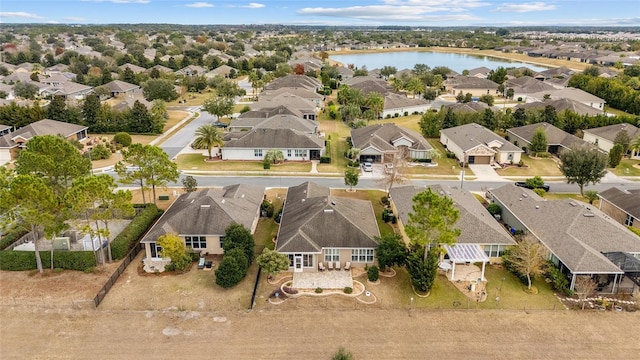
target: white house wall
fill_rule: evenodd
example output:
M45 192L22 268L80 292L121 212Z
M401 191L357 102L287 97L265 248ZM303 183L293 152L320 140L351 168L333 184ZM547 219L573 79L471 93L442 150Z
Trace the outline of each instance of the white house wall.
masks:
M11 162L11 154L10 149L0 149L0 165L2 165L8 163L10 160Z
M430 104L425 104L423 105L411 106L407 107L388 109L383 110L381 116L384 118L386 118L388 114L392 118L396 113L399 116L404 116L404 112L408 112L410 116L413 112L423 113L432 107Z
M229 148L223 147L221 150L223 160L243 160L258 161L263 160L267 152L273 149L262 149L262 156L255 156L255 148L248 149L244 148ZM295 156L295 149L280 149L278 149L282 151L285 160L294 161L309 160L309 152L312 150L320 150L318 149L305 149L305 156ZM321 148L321 155L323 155L325 151ZM290 150L291 156L289 156L289 150Z
M587 141L588 142L594 144L604 151L608 153L613 147L614 146L613 142L585 131L583 135L583 140Z
M510 162L516 163L516 164L520 162L521 158L521 152L512 152L506 151L508 152L497 151L499 152L495 155L496 161L502 164L507 163L512 163ZM508 159L510 154L512 155L512 159Z
M447 137L445 134L441 134L440 142L444 145L445 145L446 149L454 153L459 161L463 161L464 154L461 148Z

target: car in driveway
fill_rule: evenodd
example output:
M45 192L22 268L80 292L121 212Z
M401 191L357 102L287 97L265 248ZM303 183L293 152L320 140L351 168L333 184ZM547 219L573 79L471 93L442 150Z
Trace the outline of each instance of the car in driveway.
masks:
M522 187L534 190L536 187L531 186L525 182L515 182L515 185L519 187ZM550 186L546 183L541 186L536 188L540 188L544 190L546 191L544 192L549 192L550 190Z
M366 163L362 163L362 170L365 172L373 172L373 166L371 162L364 162Z
M215 127L222 128L227 128L228 126L228 124L223 122L218 121L214 121L216 122L213 122L213 124Z

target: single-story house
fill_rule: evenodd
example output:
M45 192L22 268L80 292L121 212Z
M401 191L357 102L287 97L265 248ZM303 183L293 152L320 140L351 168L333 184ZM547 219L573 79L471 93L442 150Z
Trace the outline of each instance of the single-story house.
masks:
M626 226L629 226L640 229L640 189L620 189L616 187L613 187L597 194L600 198L599 209L616 221Z
M230 132L249 131L253 129L265 128L274 129L290 129L300 131L309 134L317 134L318 124L315 120L309 120L287 113L278 113L274 111L274 114L266 118L261 116L265 112L257 111L250 111L235 119L233 119L229 125ZM248 116L245 114L251 114Z
M441 130L441 134L440 141L448 151L453 152L461 163L473 164L516 163L520 161L523 150L499 136L492 131L476 123L472 123Z
M260 93L260 98L265 99L272 98L285 93L292 94L314 103L317 107L322 108L325 97L322 95L312 90L305 88L300 87L296 88L295 87L287 88L283 88L271 90L265 90Z
M547 91L543 91L526 95L526 103L533 102L540 102L545 100L545 96L548 95L550 100L568 99L577 101L594 108L602 110L606 102L605 100L580 89L570 87L566 88Z
M135 74L141 73L146 71L147 69L143 67L133 64L129 63L125 63L125 64L119 66L118 69L122 71L126 70L127 68L133 72Z
M136 90L140 89L140 86L119 80L114 80L104 85L110 88L112 98L120 95L132 95Z
M285 128L256 128L249 131L244 131L225 134L225 143L221 149L221 155L223 160L248 160L259 161L264 159L264 157L269 150L281 150L286 161L306 160L318 160L325 153L324 139L315 134L310 134L302 131Z
M260 215L260 206L264 198L265 187L254 185L238 184L224 187L201 190L180 195L175 201L161 216L141 241L145 248L144 270L148 272L164 272L164 267L171 260L160 256L161 248L157 243L158 237L167 234L175 234L184 240L186 246L202 254L223 254L223 249L221 243L227 227L233 223L241 224L254 234Z
M269 83L265 85L264 90L276 90L282 88L304 88L308 90L315 91L323 88L322 83L317 78L313 78L305 75L288 75L283 77L278 78Z
M448 103L443 106L444 110L451 109L455 113L459 114L460 113L475 113L480 111L484 112L487 109L492 109L489 105L483 102L475 101L470 102L462 103L455 102L457 103Z
M9 162L16 158L18 150L24 147L29 140L34 136L51 135L60 135L69 140L73 139L83 142L87 137L88 127L49 119L43 119L23 127L12 132L6 133L0 137L0 165Z
M455 76L457 77L449 78L443 82L444 84L446 92L455 95L461 92L464 94L470 93L474 96L480 96L488 94L493 95L498 95L498 84L485 78L479 78L471 76Z
M414 114L415 113L423 113L431 108L431 104L423 98L412 98L408 97L404 94L394 93L396 92L390 92L384 96L384 106L381 115L382 118L387 118Z
M413 159L430 159L432 147L421 135L414 131L396 125L391 123L379 124L351 130L352 146L361 150L360 161L366 161L370 160L376 163L387 163L392 162L400 147L406 147L410 152L409 156Z
M621 123L597 128L585 129L583 131L583 139L588 142L593 144L605 152L609 152L614 145L616 136L622 131L626 131L630 139L634 139L640 136L640 128L627 123ZM640 159L640 150L635 150L630 154L632 159Z
M235 69L225 64L224 64L206 73L205 76L208 78L212 78L216 76L221 76L227 78L228 78L231 73L232 70L237 71Z
M53 82L46 80L41 80L41 82L47 84L48 86L41 90L41 94L43 97L54 96L62 96L66 99L71 100L81 100L87 95L93 92L93 87L85 85L70 81L59 81Z
M189 65L185 67L176 71L175 72L176 75L189 76L204 76L208 71L208 70L200 66L194 65Z
M553 86L529 76L522 76L520 77L506 80L504 85L505 91L510 88L514 90L514 99L525 98L527 94L537 93L543 91L551 91L556 89Z
M558 114L568 110L569 111L581 115L595 116L604 114L604 111L590 106L578 101L566 98L553 100L549 99L538 101L518 104L514 107L514 111L520 108L527 110L542 111L548 106L553 107Z
M301 113L304 119L315 120L316 114L319 110L319 107L313 102L289 92L284 92L272 97L261 98L260 100L249 105L252 110L259 110L265 108L275 108L280 106L284 106L290 109Z
M570 282L570 289L574 290L576 276L584 275L593 277L601 291L607 293L615 293L626 272L606 256L612 253L625 253L633 258L640 259L640 238L592 205L571 199L559 200L545 200L529 189L518 187L513 184L509 184L488 191L492 201L502 208L502 220L514 231L520 230L534 237L548 249L547 259L556 265L567 277Z
M406 242L410 241L405 232L405 227L409 222L409 215L413 210L413 197L428 188L442 196L449 196L453 201L455 207L460 211L460 217L454 226L461 231L456 244L479 248L486 256L491 263L501 263L501 257L508 246L515 245L515 241L505 229L470 192L464 190L443 185L432 185L426 187L407 186L391 188L390 193L392 208L398 219L398 227Z
M590 147L589 143L546 122L542 122L523 126L507 129L507 134L510 140L513 144L522 148L527 152L537 128L542 128L545 132L548 145L547 148L547 152L554 154L558 154L563 149L570 149L586 145Z
M371 202L362 200L335 196L331 196L329 188L310 182L306 182L288 189L276 242L275 250L290 257L290 270L297 272L317 272L320 264L338 263L342 269L348 261L355 267L362 267L375 264L375 252L378 246L377 238L380 234Z

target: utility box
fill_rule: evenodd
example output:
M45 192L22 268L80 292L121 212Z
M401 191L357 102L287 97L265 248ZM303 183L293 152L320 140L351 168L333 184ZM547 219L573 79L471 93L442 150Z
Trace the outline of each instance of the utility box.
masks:
M54 251L57 250L69 251L70 249L70 238L68 237L58 237L53 240L53 247Z

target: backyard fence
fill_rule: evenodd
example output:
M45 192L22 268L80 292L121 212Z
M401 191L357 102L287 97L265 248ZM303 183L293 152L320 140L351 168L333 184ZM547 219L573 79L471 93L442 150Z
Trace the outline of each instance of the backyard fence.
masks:
M140 251L144 249L144 245L139 243L138 245L133 247L125 257L122 263L118 267L114 273L112 274L104 285L93 299L94 307L97 308L104 299L108 292L111 288L116 282L120 275L125 271L127 267L135 258Z

